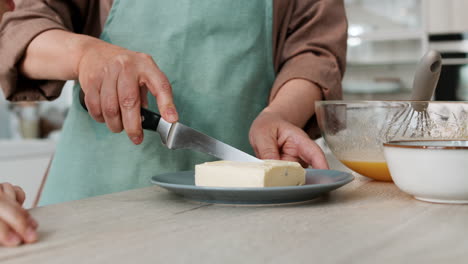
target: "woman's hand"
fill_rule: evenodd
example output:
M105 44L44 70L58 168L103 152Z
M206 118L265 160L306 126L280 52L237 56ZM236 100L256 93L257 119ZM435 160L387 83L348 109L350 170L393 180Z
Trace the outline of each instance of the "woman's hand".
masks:
M100 41L92 41L84 50L78 66L78 75L80 83L85 94L85 102L91 116L98 122L105 122L108 128L116 134L124 129L134 144L140 144L143 139L143 133L141 123L140 110L141 106L147 106L147 94L148 90L156 97L160 113L167 122L176 122L179 118L173 101L172 88L167 78L149 55L132 51Z
M23 243L34 243L38 238L36 230L38 226L38 224L22 206L25 199L25 194L21 188L17 186L14 186L8 183L2 183L0 186L0 245L11 247L17 246Z
M328 169L328 165L323 152L317 144L301 129L311 117L314 113L314 107L315 101L322 99L321 89L314 83L303 79L292 79L284 84L279 91L274 99L271 100L269 106L263 110L252 124L249 135L250 142L259 158L264 159L279 159L299 162L305 167L310 164L317 169Z
M85 95L85 102L91 116L98 122L104 122L111 131L117 133L125 130L132 142L139 145L143 139L143 133L141 124L140 107L146 106L147 94L148 89L156 98L159 110L163 118L169 122L176 122L179 118L173 100L172 89L168 79L149 55L128 50L108 43L93 37L55 29L41 33L30 43L20 66L21 72L28 78L40 80L79 80Z
M249 135L250 143L252 145L257 156L262 159L270 159L294 161L301 163L306 168L308 164L317 169L328 169L328 165L323 152L319 146L300 128L294 125L283 118L278 113L270 112L266 109L256 118L251 127Z

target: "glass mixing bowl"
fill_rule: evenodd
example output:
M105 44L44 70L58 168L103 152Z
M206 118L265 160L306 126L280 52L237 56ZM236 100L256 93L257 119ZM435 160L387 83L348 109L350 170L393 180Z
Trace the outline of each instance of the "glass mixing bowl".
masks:
M345 165L352 170L360 174L376 180L387 181L392 181L383 152L383 143L394 140L468 140L468 102L410 101L318 101L316 105L317 120L323 136L332 153Z

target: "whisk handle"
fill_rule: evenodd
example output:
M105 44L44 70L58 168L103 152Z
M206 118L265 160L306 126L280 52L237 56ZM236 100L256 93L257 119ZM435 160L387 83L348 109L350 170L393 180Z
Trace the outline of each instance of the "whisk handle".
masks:
M423 57L417 67L414 79L413 90L411 96L411 100L420 101L427 101L431 100L438 82L441 70L442 64L442 58L439 52L433 50L429 50Z

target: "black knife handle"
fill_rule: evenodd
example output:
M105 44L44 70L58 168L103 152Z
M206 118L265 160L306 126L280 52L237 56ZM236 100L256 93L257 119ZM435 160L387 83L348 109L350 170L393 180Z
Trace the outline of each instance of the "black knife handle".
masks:
M157 129L161 116L158 114L147 109L142 107L140 111L142 123L142 128L148 130L157 131ZM79 99L81 106L87 111L88 111L84 98L84 92L80 89Z

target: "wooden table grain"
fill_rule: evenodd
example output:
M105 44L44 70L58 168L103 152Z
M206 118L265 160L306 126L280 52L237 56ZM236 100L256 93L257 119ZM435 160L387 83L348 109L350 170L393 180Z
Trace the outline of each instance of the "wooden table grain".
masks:
M33 209L32 214L40 223L40 242L16 248L0 248L0 263L468 263L468 206L433 204L418 201L401 192L391 183L374 182L358 175L353 182L323 197L311 202L284 206L229 206L202 204L186 201L158 187L150 187Z

